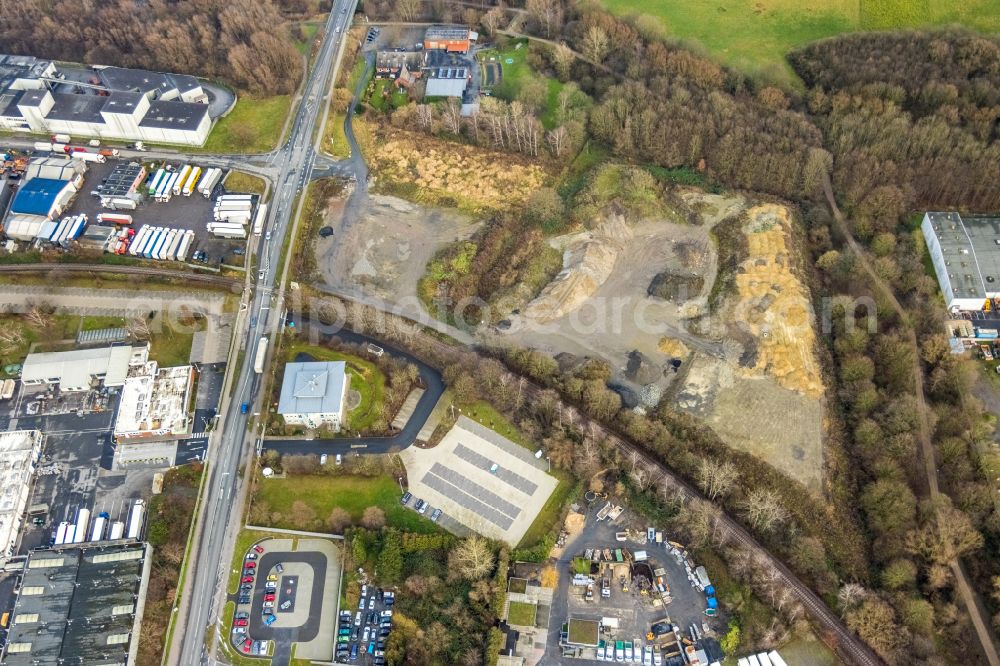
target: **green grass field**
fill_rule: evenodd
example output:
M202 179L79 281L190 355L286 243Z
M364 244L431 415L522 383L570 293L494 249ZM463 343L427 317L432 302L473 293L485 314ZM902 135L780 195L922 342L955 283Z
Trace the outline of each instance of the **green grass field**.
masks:
M286 348L286 361L292 361L300 353L304 353L318 361L345 361L347 365L347 372L351 377L351 389L358 392L361 397L360 404L347 414L347 431L360 431L370 427L379 416L382 408L385 377L381 370L372 362L355 356L341 353L327 348L293 343Z
M350 157L350 145L347 139L344 127L346 114L342 112L331 112L328 118L326 126L324 139L322 143L322 149L327 153L336 158L346 158Z
M682 3L659 0L602 0L611 11L624 15L647 15L659 19L659 28L668 36L700 45L720 62L750 73L758 73L782 83L795 82L794 75L784 59L786 53L809 42L846 32L868 30L960 24L985 32L1000 32L1000 0L970 0L966 2L933 2L929 0L815 0L809 3L798 0L691 0Z
M298 500L310 506L321 520L325 520L334 507L340 507L349 513L355 522L359 521L365 509L371 506L379 507L385 512L387 525L407 531L423 533L434 533L439 529L433 522L400 504L401 493L397 480L389 476L368 477L356 476L295 476L283 479L270 479L262 482L254 498L255 502L265 501L269 504L271 512L290 517L292 503ZM286 528L295 528L290 522L284 518L273 527Z
M212 153L256 153L269 151L277 145L286 119L291 111L291 97L287 95L276 96L257 99L245 95L240 97L232 111L226 116L218 121L201 151Z
M556 79L547 77L534 71L527 62L527 54L530 46L527 40L512 40L501 49L491 49L480 52L477 57L481 63L498 62L501 66L502 78L492 89L494 95L502 99L509 100L516 99L522 88L537 79L545 86L545 94L541 117L543 125L549 130L555 126L555 113L559 91L564 85Z

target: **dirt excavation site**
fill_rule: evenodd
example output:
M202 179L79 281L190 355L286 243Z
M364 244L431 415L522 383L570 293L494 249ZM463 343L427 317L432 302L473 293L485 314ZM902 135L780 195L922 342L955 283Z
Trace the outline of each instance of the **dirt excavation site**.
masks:
M564 253L564 270L501 333L513 342L557 355L564 367L594 356L607 360L615 371L613 382L631 406L650 407L665 395L683 409L704 418L730 446L756 454L818 493L822 479L823 385L815 350L814 320L808 293L796 274L791 211L776 204L753 205L738 195L716 195L685 189L679 196L700 225L658 219L630 221L611 214L587 231L555 238L551 242ZM718 244L725 250L721 268Z
M776 204L754 204L737 194L709 194L691 187L673 191L669 218L631 219L620 213L608 213L584 231L551 238L552 245L563 252L563 269L534 300L496 327L476 331L492 343L510 343L551 353L567 369L591 356L605 359L613 369L612 383L630 407L653 407L662 397L707 421L730 446L753 453L818 492L822 481L823 385L814 347L816 342L811 304L795 269L794 229L789 210ZM428 319L415 288L429 261L443 245L471 236L479 224L456 211L427 207L390 196L372 195L358 217L333 237L317 240L315 250L322 281L339 292L364 301L390 303L405 315ZM326 214L332 225L341 217L342 201L333 204Z

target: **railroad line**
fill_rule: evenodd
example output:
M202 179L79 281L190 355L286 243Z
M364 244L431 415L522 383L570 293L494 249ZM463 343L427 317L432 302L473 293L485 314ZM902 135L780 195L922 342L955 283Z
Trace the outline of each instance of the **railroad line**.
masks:
M194 272L190 273L167 269L137 266L118 266L103 264L68 264L60 263L44 264L27 264L0 265L0 274L43 273L55 271L114 274L126 274L173 279L182 279L186 281L212 285L229 289L238 288L243 289L243 280L229 277Z

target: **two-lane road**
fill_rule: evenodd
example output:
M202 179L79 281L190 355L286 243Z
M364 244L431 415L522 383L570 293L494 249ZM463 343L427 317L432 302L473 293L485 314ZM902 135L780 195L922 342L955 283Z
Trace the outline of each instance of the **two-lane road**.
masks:
M230 539L238 527L242 509L240 467L246 453L251 451L252 434L247 429L260 398L260 380L253 368L253 358L260 338L277 330L280 318L273 311L281 308L282 276L277 274L283 242L291 224L297 195L307 183L316 157L314 135L321 112L327 105L327 96L347 27L354 12L357 0L336 0L327 21L325 38L305 86L286 142L267 158L268 167L276 174L275 188L265 234L260 238L252 296L244 295L245 312L240 320L246 328L235 333L246 338L244 361L237 377L232 377L234 390L210 444L206 479L190 555L188 580L177 610L175 635L168 661L170 665L187 666L213 661L206 648L206 632L214 629L223 605L228 569ZM241 408L243 404L250 406L244 414Z

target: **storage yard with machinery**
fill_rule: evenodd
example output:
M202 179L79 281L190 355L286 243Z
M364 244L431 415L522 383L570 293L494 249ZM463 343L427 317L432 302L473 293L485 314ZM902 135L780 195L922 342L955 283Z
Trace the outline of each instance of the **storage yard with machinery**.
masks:
M246 239L251 236L258 217L262 227L267 207L259 204L259 196L225 192L221 184L227 174L226 170L190 163L125 161L88 149L59 151L60 144L38 143L38 148L49 147L52 155L36 153L28 161L22 181L7 181L18 186L3 226L7 237L16 242L5 247L10 252L36 251L101 252L139 259L219 266L244 266Z

